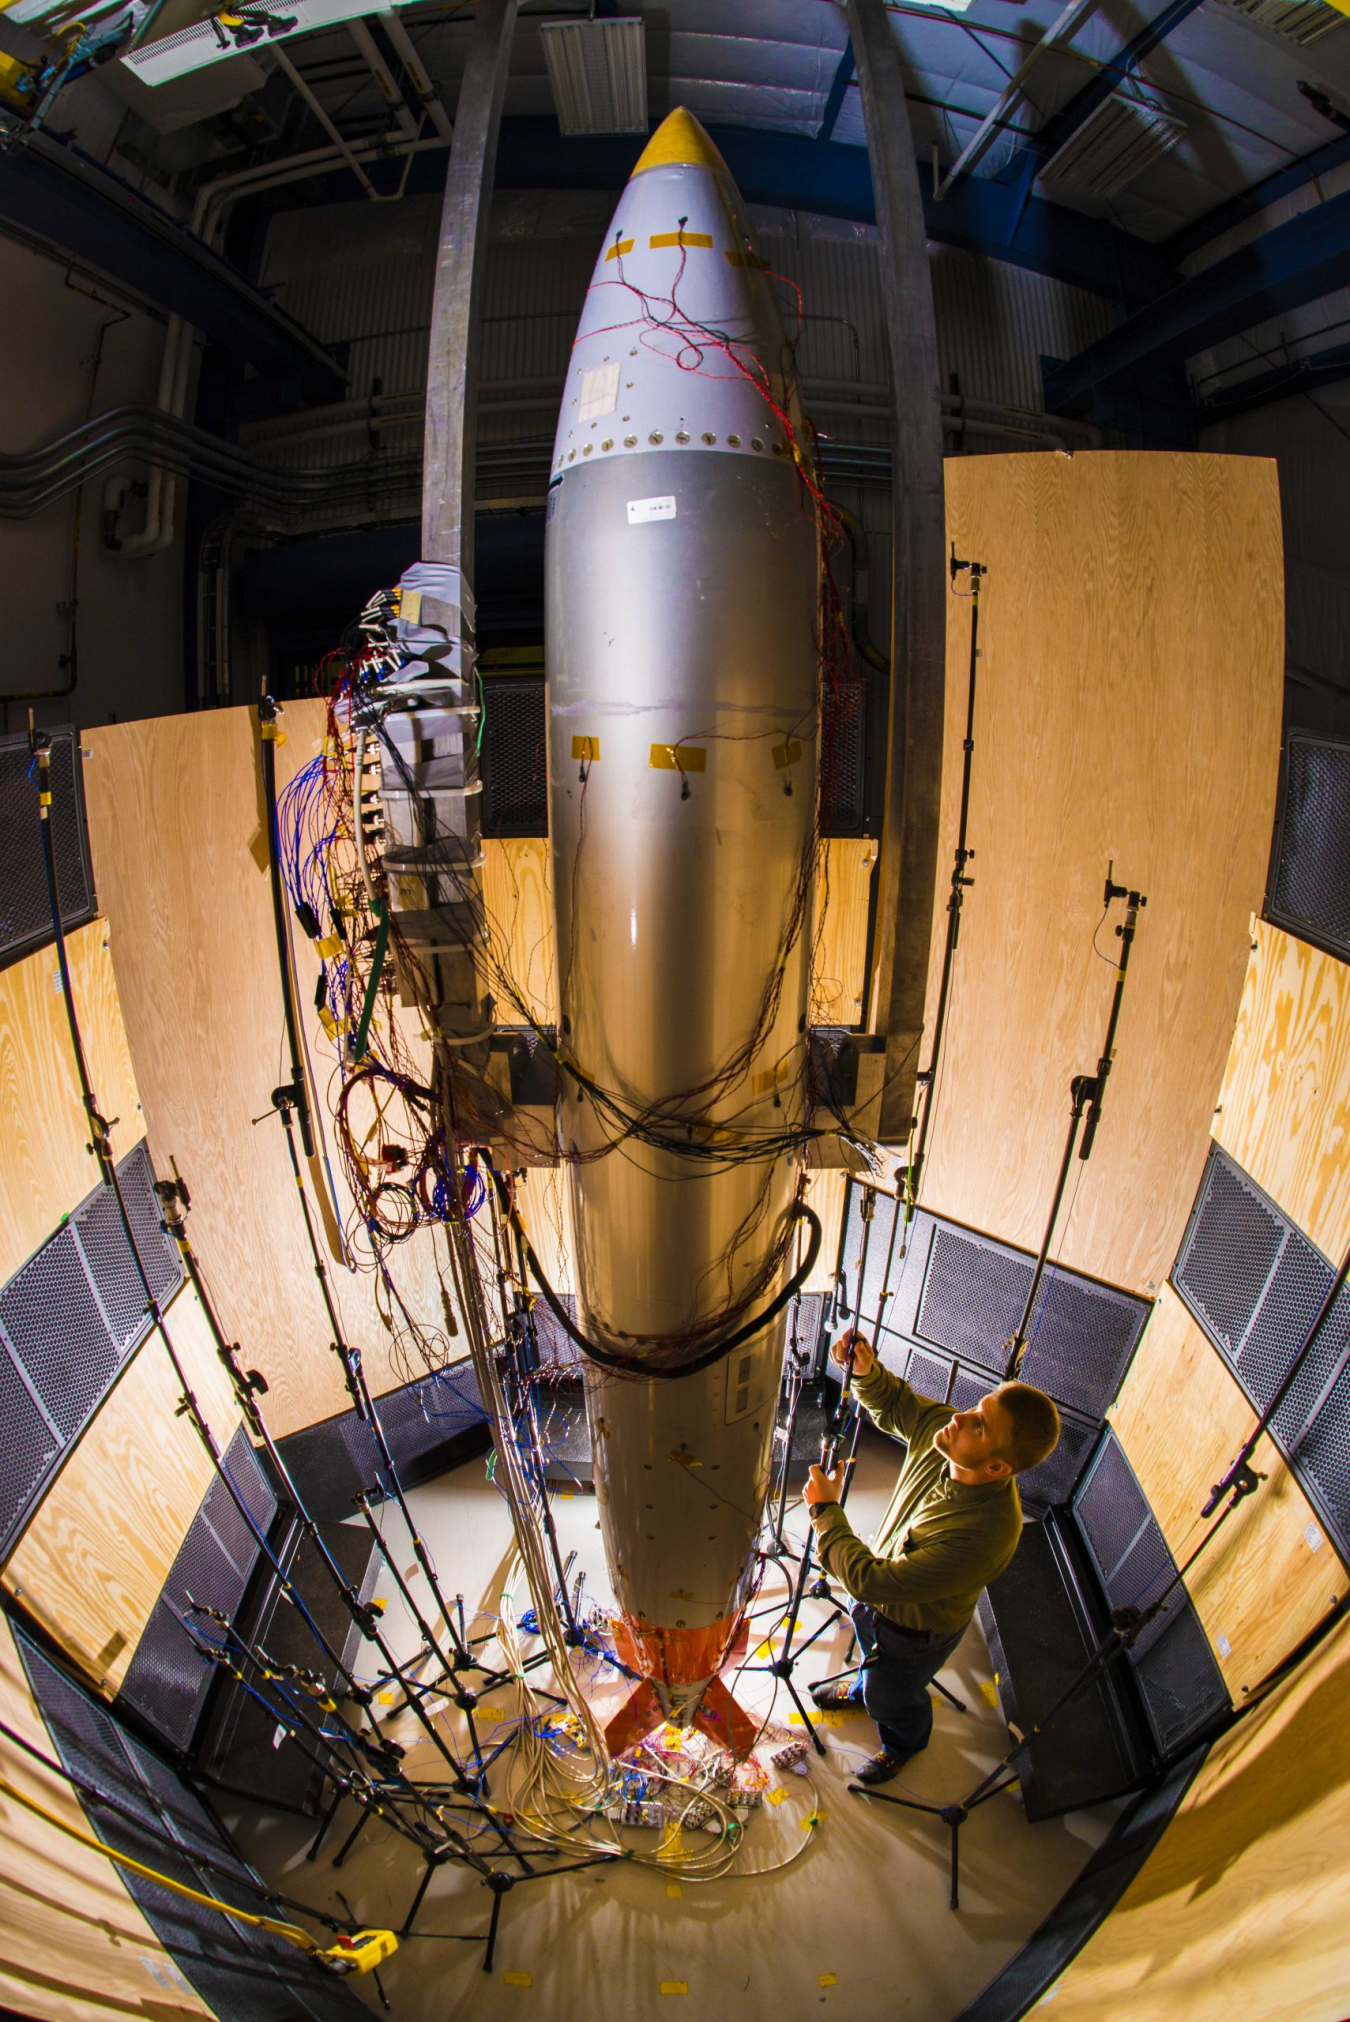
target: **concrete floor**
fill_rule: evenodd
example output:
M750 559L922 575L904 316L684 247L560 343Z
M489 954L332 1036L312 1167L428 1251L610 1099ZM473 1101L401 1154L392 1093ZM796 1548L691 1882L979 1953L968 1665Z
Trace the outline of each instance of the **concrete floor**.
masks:
M483 1946L446 1935L485 1933L491 1904L482 1881L460 1866L437 1872L411 1937L381 1975L395 2022L492 2022L507 2015L550 2022L667 2022L683 2008L712 2022L789 2022L825 2011L851 2022L947 2022L1000 1969L1066 1888L1110 1826L1115 1805L1029 1826L1014 1791L983 1805L962 1831L961 1911L948 1910L948 1832L939 1822L847 1792L849 1775L878 1744L865 1716L829 1715L820 1729L828 1754L808 1779L772 1772L785 1797L751 1814L737 1875L710 1883L674 1882L666 1874L622 1863L516 1887L505 1900L493 1973L483 1973ZM314 1827L296 1817L237 1804L221 1808L264 1875L309 1901L339 1910L338 1889L363 1924L400 1925L421 1875L420 1858L406 1841L378 1824L366 1830L340 1872L328 1862L356 1813L346 1805L315 1865L302 1858ZM447 1594L463 1590L468 1606L495 1607L512 1547L506 1507L477 1462L413 1493L416 1513ZM961 1714L939 1699L932 1744L888 1790L947 1803L970 1789L1007 1748L984 1639L975 1623L941 1678L969 1707ZM555 1507L563 1551L576 1550L589 1595L608 1597L592 1498L561 1495ZM896 1452L877 1436L861 1452L849 1510L863 1535L879 1517L895 1474ZM800 1687L841 1668L850 1632L838 1625L819 1638L796 1676ZM744 1674L736 1693L750 1707L788 1721L791 1702L771 1677ZM407 1714L395 1732L410 1748L410 1774L434 1779L440 1760ZM387 1617L396 1648L413 1650L418 1639L395 1596ZM382 1514L402 1567L414 1563L396 1508ZM758 1606L783 1598L786 1580L768 1577ZM824 1603L806 1603L804 1633L823 1620ZM632 1830L625 1837L640 1850L655 1844L656 1834ZM379 2010L372 1982L351 1983ZM798 1849L791 1866L756 1875ZM500 1687L483 1702L510 1704Z

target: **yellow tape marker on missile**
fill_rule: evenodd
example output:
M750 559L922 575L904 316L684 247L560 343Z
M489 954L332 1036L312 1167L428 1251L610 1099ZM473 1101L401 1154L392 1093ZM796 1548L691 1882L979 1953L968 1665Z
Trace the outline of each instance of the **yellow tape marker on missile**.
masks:
M772 748L772 757L775 768L781 770L799 763L802 757L802 744L796 740L788 740L783 744Z
M709 234L687 232L681 231L652 235L649 240L649 245L652 250L677 247L684 248L698 248L713 249L715 239Z
M582 762L597 762L601 754L599 737L575 736L572 737L571 754L573 759Z
M701 774L706 771L707 752L705 748L678 744L653 744L650 748L650 768Z
M614 244L610 246L605 255L606 261L614 260L619 257L627 255L632 252L635 242L633 238L619 240Z

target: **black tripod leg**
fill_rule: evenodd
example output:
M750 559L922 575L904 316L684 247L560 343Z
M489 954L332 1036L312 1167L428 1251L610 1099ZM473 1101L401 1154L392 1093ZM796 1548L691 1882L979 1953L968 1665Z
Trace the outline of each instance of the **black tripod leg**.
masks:
M790 1674L780 1673L783 1682L801 1717L807 1734L815 1750L820 1757L825 1758L827 1751L811 1719L807 1708L797 1691Z
M963 1713L969 1711L966 1703L934 1677L931 1683L933 1687L954 1709Z
M427 1857L423 1874L409 1910L398 1934L402 1939L413 1935L413 1926L430 1884L434 1872L439 1863L434 1857Z
M306 1853L305 1859L311 1862L316 1859L319 1849L342 1802L345 1793L340 1786L335 1792L332 1802L323 1816L316 1833Z
M341 1867L369 1817L372 1806L367 1804L362 1810L348 1837L333 1860L332 1865L335 1869Z
M482 1970L486 1974L490 1974L492 1970L504 1891L494 1889L491 1915Z
M950 1891L949 1906L952 1912L959 1911L959 1834L963 1816L948 1818L950 1837Z

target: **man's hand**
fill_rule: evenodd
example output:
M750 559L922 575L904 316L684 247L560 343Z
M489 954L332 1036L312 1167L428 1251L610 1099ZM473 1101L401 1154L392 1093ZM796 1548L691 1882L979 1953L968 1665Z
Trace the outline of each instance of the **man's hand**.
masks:
M841 1368L845 1365L850 1341L853 1345L853 1368L856 1375L864 1377L870 1373L876 1360L872 1344L861 1334L854 1330L841 1335L832 1345L830 1352L832 1360Z
M808 1480L803 1488L803 1499L808 1508L814 1508L820 1505L838 1503L842 1492L848 1460L840 1460L832 1471L827 1471L818 1464L811 1464Z

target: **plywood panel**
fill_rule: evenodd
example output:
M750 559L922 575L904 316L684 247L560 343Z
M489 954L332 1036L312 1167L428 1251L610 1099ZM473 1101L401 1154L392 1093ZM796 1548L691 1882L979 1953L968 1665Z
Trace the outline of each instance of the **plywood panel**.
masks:
M1213 1129L1217 1140L1329 1257L1338 1262L1350 1238L1350 967L1264 921L1255 921L1242 999Z
M822 1229L822 1240L816 1264L802 1287L806 1293L826 1292L831 1288L837 1260L843 1207L848 1176L844 1170L812 1170L807 1173L804 1198L806 1203L818 1216Z
M191 1234L224 1326L269 1380L268 1419L277 1436L342 1410L348 1402L305 1239L280 1123L266 1113L283 1071L283 1009L278 981L253 711L233 709L90 730L85 775L94 866L100 897L113 924L113 954L131 1048L138 1069L152 1155L162 1171L173 1155L193 1195ZM372 1387L379 1392L422 1372L422 1363L397 1348L376 1312L371 1277L329 1264L345 1337L362 1351ZM397 1249L390 1263L403 1298L420 1321L439 1332L443 1314L429 1231ZM287 743L278 750L278 780L283 786L318 749L324 732L324 706L316 701L287 705ZM322 1101L335 1077L335 1059L312 1014L315 957L298 935L299 994ZM352 1207L339 1175L339 1209L345 1219Z
M47 947L0 972L0 1161L0 1283L6 1281L98 1183L98 1171L88 1150L89 1132L68 1028L55 950ZM73 993L92 1084L104 1117L122 1119L115 1141L119 1157L143 1135L139 1098L120 1007L106 921L98 918L67 936Z
M543 1025L557 1026L557 1005L551 851L547 838L484 839L483 893L492 950L521 999L523 1006L514 1002L500 980L494 979L498 1024L523 1024L528 1016Z
M1233 1511L1186 1581L1235 1704L1310 1631L1347 1587L1347 1575L1305 1496L1268 1437L1253 1454L1253 1467L1267 1479ZM1179 1297L1168 1286L1151 1317L1111 1418L1178 1564L1189 1557L1209 1527L1198 1515L1212 1484L1221 1478L1255 1423L1256 1414Z
M177 1415L181 1392L161 1339L154 1332L145 1340L69 1456L4 1570L4 1584L109 1697L116 1693L182 1540L209 1486L213 1471L209 1457L185 1416ZM195 1292L185 1286L165 1315L170 1335L220 1449L227 1447L240 1417Z
M873 839L828 838L823 846L821 870L817 881L816 922L811 981L810 1019L813 1024L851 1026L862 1023L869 901L872 871L878 848Z
M1096 1070L1114 976L1116 907L1098 935L1107 867L1149 896L1134 952L1106 1108L1091 1162L1075 1168L1059 1246L1064 1263L1142 1293L1164 1281L1194 1197L1242 986L1250 915L1262 896L1276 786L1283 671L1282 562L1275 465L1236 457L1107 453L961 458L947 463L948 531L960 554L986 563L969 840L976 853L956 961L945 1065L930 1145L925 1200L931 1208L1031 1250L1038 1246L1067 1127L1071 1077ZM940 873L945 886L957 828L971 605L956 594L949 599L948 688ZM929 1031L946 922L938 907L930 966Z
M109 2014L165 2022L174 2017L209 2017L212 2011L191 1991L119 1879L113 1865L0 1794L0 1999L10 2011L51 2022L106 2022ZM81 1831L90 1829L69 1786L0 1736L0 1777ZM0 1717L27 1741L52 1755L51 1741L29 1692L8 1623L0 1619Z
M1350 1878L1350 1791L1345 1780L1347 1725L1350 1721L1350 1622L1343 1622L1308 1664L1220 1742L1202 1768L1175 1820L1117 1908L1059 1980L1049 2013L1063 2022L1229 2022L1236 2015L1308 2022L1341 2022L1350 2011L1350 1948L1346 1940L1345 1902Z

